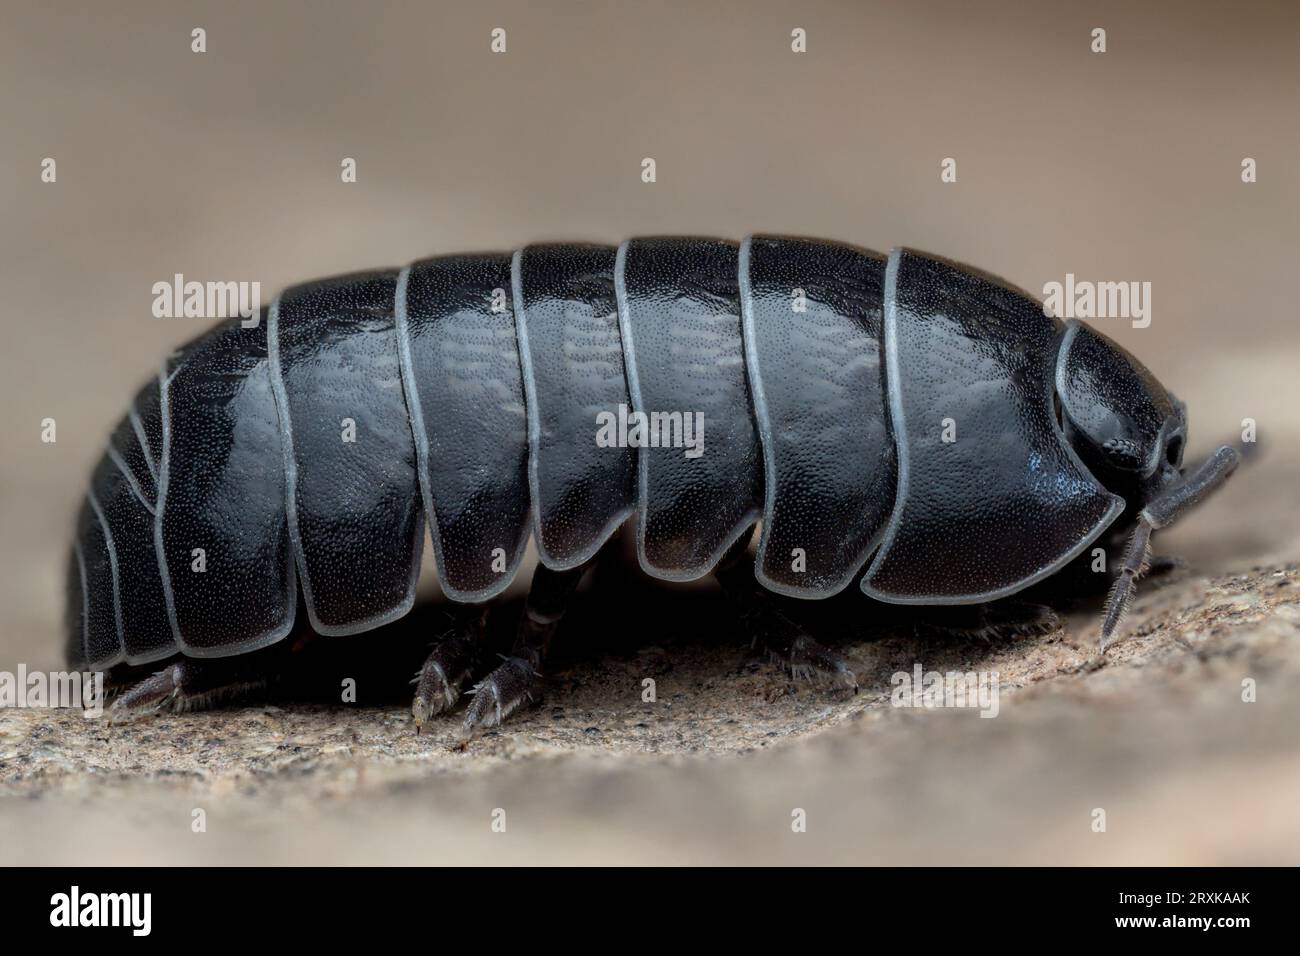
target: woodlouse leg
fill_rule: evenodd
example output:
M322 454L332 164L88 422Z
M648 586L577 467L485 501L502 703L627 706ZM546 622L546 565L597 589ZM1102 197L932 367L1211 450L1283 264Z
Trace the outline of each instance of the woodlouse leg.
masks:
M773 660L797 680L822 679L856 694L858 687L855 673L845 657L814 639L802 627L773 605L766 594L759 593L756 587L737 599L745 605L740 614L741 627L752 641L762 646Z
M752 570L747 562L741 560L746 554L749 537L743 535L722 560L714 573L735 608L741 629L753 642L762 646L774 660L796 680L828 679L838 686L856 693L858 686L855 674L846 658L817 641L802 627L777 607L772 597L754 580Z
M512 654L472 689L473 699L463 721L461 736L467 740L483 730L498 725L525 700L532 700L540 681L542 665L551 640L589 564L565 571L555 571L539 565L533 576Z
M110 724L167 710L177 713L205 708L219 701L237 698L253 690L266 686L268 678L234 660L204 661L186 658L169 664L159 671L133 685L117 696L109 710Z
M1181 481L1169 487L1145 506L1141 513L1129 543L1120 573L1107 599L1100 636L1100 653L1104 654L1108 644L1133 597L1136 583L1148 566L1150 536L1154 531L1168 527L1223 485L1242 461L1241 453L1232 445L1223 445Z
M417 685L412 710L417 735L430 717L450 709L459 699L462 686L468 679L478 661L488 606L483 605L462 617L451 630L440 637L412 683Z
M914 627L918 634L928 632L980 640L988 643L996 639L1036 636L1050 633L1061 628L1060 618L1053 609L1045 605L1015 600L1005 600L978 605L931 608Z

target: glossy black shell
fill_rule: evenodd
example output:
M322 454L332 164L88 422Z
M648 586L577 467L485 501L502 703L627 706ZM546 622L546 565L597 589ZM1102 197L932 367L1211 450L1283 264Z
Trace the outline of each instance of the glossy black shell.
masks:
M427 525L445 593L458 602L485 602L510 585L531 536L548 568L576 568L634 515L640 564L654 577L684 581L708 574L731 545L761 520L755 574L768 589L804 598L829 597L860 575L864 593L892 603L973 603L1012 593L1055 571L1099 535L1124 506L1094 479L1065 440L1053 403L1063 326L1022 293L943 261L900 249L885 258L827 241L755 237L738 244L709 239L635 239L614 247L568 244L530 246L514 254L441 256L405 268L333 278L286 290L256 324L227 321L169 357L112 435L83 506L69 568L67 657L74 666L141 664L174 655L229 656L277 642L293 627L299 586L316 632L354 634L396 619L410 609ZM601 423L638 414L660 419L666 439L683 436L680 422L702 422L700 454L678 444L597 441Z

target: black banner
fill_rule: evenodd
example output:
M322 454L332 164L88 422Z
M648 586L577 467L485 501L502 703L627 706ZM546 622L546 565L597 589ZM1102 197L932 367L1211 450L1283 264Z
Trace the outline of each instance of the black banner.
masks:
M59 869L8 870L0 910L11 943L33 935L75 936L77 944L155 940L175 944L285 941L297 944L377 941L394 933L431 938L453 925L536 938L556 919L579 930L578 918L591 920L593 928L613 920L634 935L700 931L711 924L739 937L766 934L774 920L819 938L827 933L919 940L932 931L946 938L990 939L988 933L1052 933L1074 939L1097 936L1183 939L1193 934L1231 942L1261 928L1281 929L1295 880L1295 871L1282 869L972 869L802 870L794 875L763 870L651 873L630 869L594 874L578 871L540 877L490 870L467 872L420 869Z

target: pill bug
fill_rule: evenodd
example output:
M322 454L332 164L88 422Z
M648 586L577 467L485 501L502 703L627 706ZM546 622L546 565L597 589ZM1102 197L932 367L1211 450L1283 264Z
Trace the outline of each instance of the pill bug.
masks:
M1148 557L1148 539L1219 485L1236 466L1237 452L1224 446L1196 469L1182 469L1187 412L1138 360L1084 323L1054 319L1034 299L979 272L905 249L883 257L835 242L754 236L741 243L695 238L634 238L617 247L550 243L507 254L454 255L301 285L283 292L256 322L228 320L169 356L113 432L80 513L68 576L67 657L73 667L105 670L168 662L117 699L126 710L185 705L226 684L256 682L237 662L290 634L300 593L316 635L356 634L399 618L411 608L427 526L443 591L455 602L482 606L511 584L531 536L540 557L514 653L476 685L465 732L496 723L532 691L550 634L583 570L620 525L635 519L638 561L649 575L678 582L739 566L755 523L761 524L753 575L729 575L735 589L805 599L829 598L859 579L864 602L988 606L1060 571L1103 534L1132 529L1106 608L1102 635L1112 634ZM479 614L438 643L417 679L416 724L453 704L471 675ZM839 655L801 634L780 648L792 669L853 676Z

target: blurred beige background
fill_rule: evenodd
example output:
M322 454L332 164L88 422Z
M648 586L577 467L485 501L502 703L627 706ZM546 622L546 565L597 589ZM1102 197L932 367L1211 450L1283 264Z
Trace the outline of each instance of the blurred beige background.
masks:
M1142 357L1190 405L1193 452L1236 432L1243 417L1257 418L1271 456L1199 516L1162 539L1207 576L1296 557L1300 354L1295 289L1300 252L1300 10L1293 2L1041 3L886 2L504 3L61 3L0 1L0 287L3 321L0 370L0 669L56 665L64 553L79 494L109 428L162 356L205 324L151 317L152 285L181 271L189 279L260 280L266 300L287 283L437 254L567 238L616 242L631 234L776 232L827 237L884 251L903 244L969 262L1033 291L1071 271L1081 279L1151 281L1154 323L1143 331L1114 320L1097 324ZM40 443L42 418L58 420L58 444ZM1090 53L1091 28L1106 28L1108 52ZM939 163L955 157L959 181L940 183ZM492 55L489 32L505 28L509 51ZM358 182L340 182L342 158L357 159ZM1257 160L1259 182L1241 183L1242 158ZM57 160L57 184L40 182L43 158ZM192 28L206 29L207 53L190 52ZM658 182L641 183L642 158L656 159ZM790 31L807 30L807 53L792 54ZM1294 783L1295 753L1275 772Z

